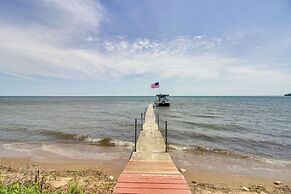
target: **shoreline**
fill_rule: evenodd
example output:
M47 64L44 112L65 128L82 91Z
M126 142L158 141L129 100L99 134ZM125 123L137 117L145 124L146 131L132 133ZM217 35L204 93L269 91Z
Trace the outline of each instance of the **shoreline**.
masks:
M226 172L222 172L218 173L214 171L196 168L185 168L186 172L183 173L193 193L238 193L243 192L243 186L249 189L248 193L291 193L291 181L282 181L282 184L278 185L274 184L275 179L257 176L249 176L233 174ZM81 160L64 158L60 158L57 160L38 161L29 157L0 157L0 165L2 170L11 168L19 173L22 169L33 169L34 172L37 169L47 174L51 172L58 172L75 171L84 173L85 178L91 172L102 172L102 177L110 177L110 185L108 189L111 191L114 187L119 175L127 163L127 160L113 161L106 163L96 160ZM174 157L174 161L179 169L184 168ZM72 177L68 174L61 177L71 179ZM65 190L66 184L61 189ZM60 189L59 187L54 189ZM1 172L3 178L3 171L2 173Z
M98 169L109 175L109 176L118 177L122 170L125 166L126 165L126 161L110 161L109 163L103 162L99 160L81 159L76 159L60 158L56 160L54 160L50 159L45 161L41 160L36 160L30 157L0 157L0 166L15 168L20 168L24 169L27 168L27 169L32 167L41 170L45 171L49 171L54 170L52 171L73 170L83 170Z

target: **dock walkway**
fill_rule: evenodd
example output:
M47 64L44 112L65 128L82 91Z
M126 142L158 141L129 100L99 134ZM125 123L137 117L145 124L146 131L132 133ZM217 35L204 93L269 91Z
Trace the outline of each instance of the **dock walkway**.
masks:
M165 152L165 143L161 134L155 121L154 110L152 104L149 104L147 110L145 117L145 121L143 125L143 129L139 136L136 147L136 152L133 153L127 165L121 174L115 187L114 194L128 194L132 193L149 194L189 194L190 192L189 188L185 179L175 166L168 152Z

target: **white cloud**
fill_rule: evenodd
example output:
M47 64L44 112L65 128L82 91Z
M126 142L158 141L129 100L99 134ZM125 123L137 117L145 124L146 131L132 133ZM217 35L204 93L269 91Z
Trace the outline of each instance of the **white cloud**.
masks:
M27 4L21 5L18 6L24 6L33 7L33 9L28 9L24 12L19 12L21 13L14 12L4 15L5 17L0 18L1 31L14 35L15 40L19 39L32 40L40 40L49 43L53 42L58 44L62 44L66 43L70 44L86 38L90 37L90 32L98 33L99 26L101 22L106 16L106 12L98 1L92 0L74 0L70 1L64 0L46 0L42 1L28 1ZM5 35L1 37L5 40Z
M98 26L103 16L104 11L102 7L98 1L88 0L75 0L71 1L63 0L46 0L47 3L55 6L61 9L61 12L65 15L67 20L66 22L71 21L73 21L79 23L83 25L84 23L89 25Z
M15 32L5 34L5 39L2 39L0 47L1 54L1 72L7 72L7 74L15 74L25 76L49 77L67 79L107 79L105 78L118 79L126 76L139 75L144 75L156 77L163 79L172 79L193 81L197 80L208 81L206 80L226 79L230 80L245 79L269 79L274 76L278 79L283 79L287 76L284 73L276 71L268 71L262 67L251 64L238 58L219 55L214 52L201 52L199 49L212 51L213 47L209 48L209 42L205 40L202 45L199 39L198 43L191 38L179 37L177 39L167 42L152 41L148 39L139 39L131 43L123 39L115 42L113 41L103 43L108 52L103 53L95 49L69 48L43 41L30 39L26 39L26 34L19 33ZM25 36L22 38L14 40L15 33L18 37ZM3 31L0 29L0 36L3 37Z

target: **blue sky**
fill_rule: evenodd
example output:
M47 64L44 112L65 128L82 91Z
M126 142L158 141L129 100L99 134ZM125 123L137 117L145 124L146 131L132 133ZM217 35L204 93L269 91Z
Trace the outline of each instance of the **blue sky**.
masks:
M291 2L287 0L170 0L141 0L137 1L125 0L1 0L0 4L0 95L152 95L157 91L149 89L150 84L159 80L162 92L166 92L172 95L281 95L291 91Z

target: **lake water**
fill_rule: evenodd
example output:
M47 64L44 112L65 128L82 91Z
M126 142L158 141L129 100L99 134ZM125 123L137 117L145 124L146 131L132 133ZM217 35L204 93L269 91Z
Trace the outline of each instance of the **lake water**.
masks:
M0 97L0 142L1 156L6 156L4 150L22 152L43 151L74 158L96 158L114 156L112 149L113 145L118 150L130 153L133 144L134 134L134 118L140 118L140 113L145 111L147 104L153 101L153 97ZM171 107L155 108L160 118L160 126L163 133L164 121L168 120L168 136L171 150L196 155L206 154L225 156L235 159L246 160L255 160L274 165L290 167L291 163L291 98L287 97L171 97ZM110 153L95 154L95 150L110 146ZM110 138L110 141L104 141L104 138Z

